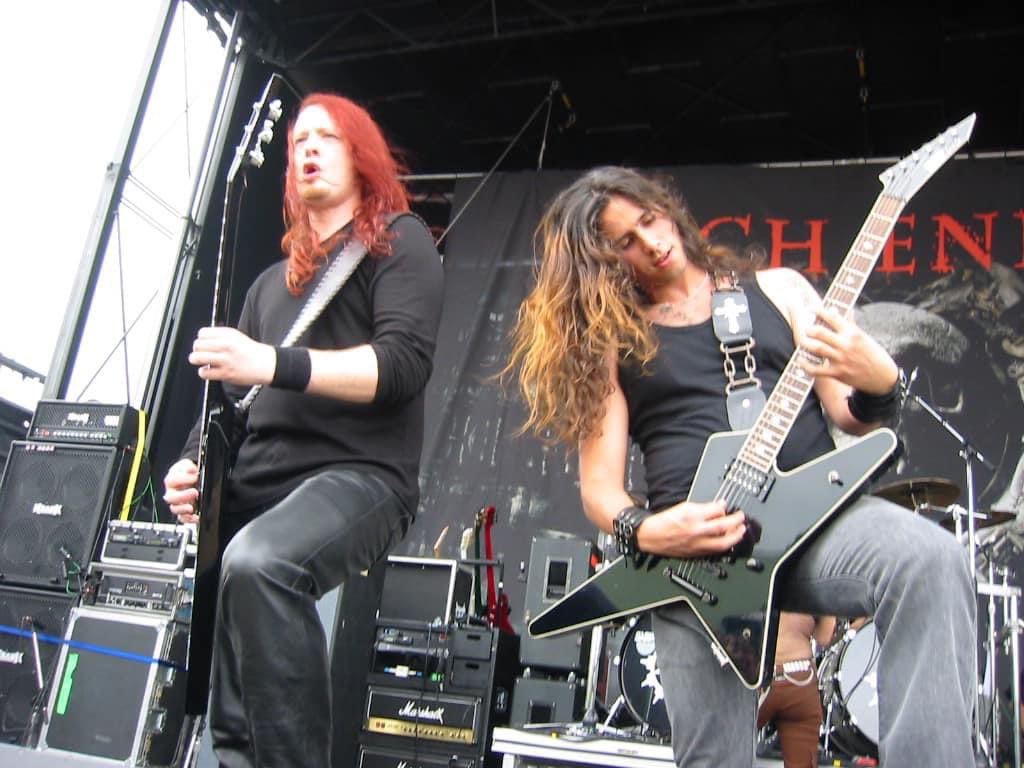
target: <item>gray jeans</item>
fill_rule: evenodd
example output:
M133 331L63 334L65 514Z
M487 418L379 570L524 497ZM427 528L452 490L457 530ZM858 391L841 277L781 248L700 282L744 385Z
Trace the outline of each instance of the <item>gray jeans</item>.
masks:
M880 760L883 768L917 768L935 765L957 768L974 765L971 736L976 674L975 595L966 551L950 533L924 518L884 500L866 495L838 516L801 557L782 588L782 607L788 610L848 617L873 616L880 643L878 666ZM653 618L659 665L671 722L674 759L680 767L750 768L753 763L757 696L741 684L731 668L718 665L701 626L685 603L658 611Z

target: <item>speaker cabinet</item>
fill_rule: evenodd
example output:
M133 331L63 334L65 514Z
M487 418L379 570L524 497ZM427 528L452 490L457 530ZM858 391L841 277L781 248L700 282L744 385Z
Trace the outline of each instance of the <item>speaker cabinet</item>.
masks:
M93 560L100 527L123 491L124 451L112 446L69 445L16 440L12 445L0 487L0 583L61 590Z
M40 639L39 634L51 638L63 638L72 606L73 595L25 590L12 587L0 587L0 742L25 746L34 743L34 735L29 728L34 710L41 715L44 709L60 645ZM40 690L35 660L38 651L43 684ZM37 636L35 643L30 634L34 628Z
M511 727L520 727L533 724L579 722L582 715L585 695L585 688L582 681L577 679L567 680L520 677L516 679L512 698Z
M39 748L47 751L85 754L121 765L176 766L184 750L188 720L184 712L187 633L182 625L163 617L82 607L73 610L67 633L68 644L62 647L49 703L49 717L41 733Z
M471 593L471 577L455 560L432 558L393 556L388 556L378 620L383 623L393 620L445 625L465 619L468 613Z
M383 747L360 747L357 768L479 768L481 764L477 756L438 752L425 752L419 748L384 748Z
M532 541L526 589L526 624L585 581L593 572L592 560L598 552L590 541L566 535L535 536ZM576 632L550 638L537 639L524 632L520 642L520 660L523 666L540 668L549 671L568 672L585 670L589 653L589 633Z
M380 560L365 573L351 578L342 585L336 611L336 621L331 649L331 683L333 694L333 712L332 765L342 767L356 765L359 748L358 742L363 708L367 691L367 674L371 667L376 629L375 619L381 599L387 566L385 560Z

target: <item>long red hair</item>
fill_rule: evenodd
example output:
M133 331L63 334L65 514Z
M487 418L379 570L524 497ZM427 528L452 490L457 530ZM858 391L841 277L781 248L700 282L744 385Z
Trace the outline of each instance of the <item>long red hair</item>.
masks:
M325 109L338 129L349 150L359 185L360 203L354 214L354 232L372 255L381 256L391 252L387 227L387 214L409 211L408 192L398 176L407 170L383 135L379 127L366 110L349 99L335 94L319 92L306 96L301 103L298 112L314 104ZM298 194L294 156L294 119L288 129L288 156L283 209L286 232L282 239L281 247L288 260L286 278L288 290L295 295L299 295L333 245L333 239L322 244L310 224L308 207Z

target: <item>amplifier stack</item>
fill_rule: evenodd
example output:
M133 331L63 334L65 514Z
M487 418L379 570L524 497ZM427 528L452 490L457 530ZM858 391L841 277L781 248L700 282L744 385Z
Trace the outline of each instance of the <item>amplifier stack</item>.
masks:
M166 766L177 765L188 746L191 721L184 711L190 587L184 569L190 534L185 527L152 523L109 521L102 540L100 560L90 564L79 606L72 608L49 699L48 718L41 731L38 748L49 752L91 755L99 765L129 765Z
M3 743L37 749L52 760L73 762L80 754L98 766L170 766L179 764L189 740L190 721L183 707L190 586L185 574L190 535L185 527L111 519L127 508L132 466L138 467L141 413L127 406L42 400L35 411L26 440L13 442L0 485L0 715Z
M77 602L104 523L123 497L129 467L136 448L139 412L129 407L41 400L34 414L26 440L12 441L0 485L0 721L0 743L28 746L36 741L61 642L68 630L72 608Z
M583 714L590 646L586 639L589 633L575 632L552 638L534 638L525 633L520 646L519 660L524 669L523 675L515 680L510 724L515 727L543 723L565 723L578 722ZM581 584L593 573L599 552L590 541L558 532L548 532L532 539L527 582L525 623L552 605Z
M516 668L517 638L486 626L469 623L471 577L453 560L391 557L388 561L367 679L367 693L362 707L357 764L360 768L434 768L480 768L497 764L489 749L490 729L508 721L511 688Z

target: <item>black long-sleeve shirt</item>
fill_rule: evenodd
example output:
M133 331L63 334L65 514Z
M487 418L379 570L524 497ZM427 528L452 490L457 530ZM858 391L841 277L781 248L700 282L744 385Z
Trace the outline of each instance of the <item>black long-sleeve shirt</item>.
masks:
M379 257L368 254L328 306L296 344L313 349L344 349L369 343L378 360L378 386L373 402L364 404L264 386L249 411L244 439L228 483L227 513L249 511L282 498L306 478L329 467L353 468L378 476L392 487L411 511L418 502L418 470L423 436L424 390L430 375L442 300L442 267L430 234L417 217L405 214L392 221L392 254ZM322 273L323 266L297 298L288 292L285 283L285 261L266 269L248 290L238 328L256 341L279 345ZM186 445L183 456L196 458L199 424ZM231 387L235 396L245 392Z

